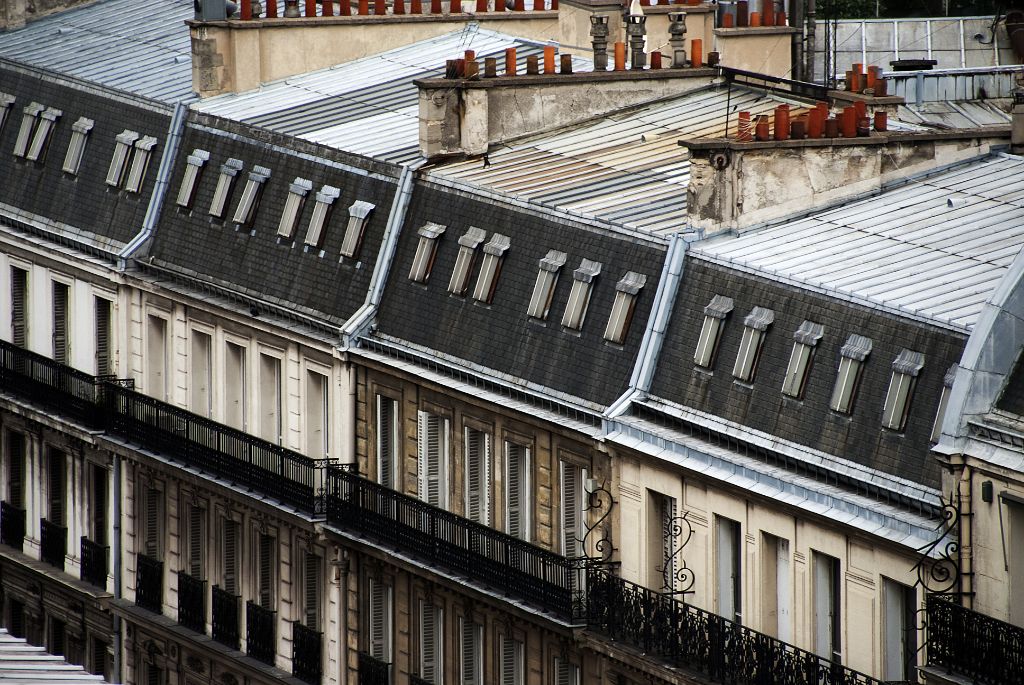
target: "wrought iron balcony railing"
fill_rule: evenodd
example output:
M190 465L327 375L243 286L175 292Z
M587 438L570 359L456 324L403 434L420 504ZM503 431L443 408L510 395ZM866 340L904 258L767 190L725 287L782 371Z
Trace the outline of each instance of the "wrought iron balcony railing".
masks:
M249 600L246 604L246 652L252 657L271 666L275 665L276 645L275 636L276 612L261 606Z
M0 542L21 551L23 546L26 529L26 514L24 509L13 506L4 500L0 505Z
M0 388L11 391L24 398L92 428L103 427L98 392L102 381L93 376L6 342L0 340Z
M358 682L362 685L390 685L390 673L391 665L387 662L382 661L364 652L358 652Z
M214 585L212 589L212 635L213 639L235 650L240 649L240 630L239 623L240 597L227 592L218 585Z
M100 545L83 536L81 540L81 579L101 589L106 589L108 570L108 555L109 547Z
M297 621L292 623L293 629L293 675L303 681L312 685L319 685L322 675L322 633L309 628Z
M1024 671L1024 629L960 606L952 598L941 595L929 595L926 601L927 623L927 652L929 665L940 668L974 682L995 685L1020 682Z
M200 633L205 633L206 625L206 605L205 601L206 591L206 582L182 571L178 573L178 623L190 629Z
M597 567L587 571L587 622L589 628L664 660L675 666L700 673L707 681L732 685L819 685L824 682L839 685L880 685L879 681L829 660L748 628L722 617L614 576Z
M344 470L331 467L328 476L327 514L329 523L393 546L428 563L441 566L472 578L500 591L536 604L564 618L573 616L573 596L579 571L578 565L562 556L491 528L430 505Z
M46 519L41 519L40 556L42 561L63 571L67 549L67 527L50 522Z
M163 562L140 553L136 555L136 604L140 607L158 613L162 613L163 595Z

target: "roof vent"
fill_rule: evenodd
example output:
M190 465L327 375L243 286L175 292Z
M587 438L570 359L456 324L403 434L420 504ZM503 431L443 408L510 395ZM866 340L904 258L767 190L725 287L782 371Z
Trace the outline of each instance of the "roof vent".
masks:
M952 197L947 199L947 207L952 208L957 208L961 207L966 206L968 202L968 198L964 197Z

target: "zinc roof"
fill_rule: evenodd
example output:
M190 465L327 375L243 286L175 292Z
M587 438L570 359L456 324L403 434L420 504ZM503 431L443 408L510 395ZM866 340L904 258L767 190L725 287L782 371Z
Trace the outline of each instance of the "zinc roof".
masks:
M51 655L45 652L44 648L27 644L26 640L12 636L6 629L0 629L0 683L47 683L53 685L82 685L88 683L106 683L101 676L87 673L82 666L68 664L62 657Z
M140 2L136 0L98 0L93 3L38 19L17 30L0 32L0 57L78 78L164 102L174 102L192 96L190 37L184 22L194 15L192 0L162 0L158 2Z
M730 125L735 132L737 111L767 114L783 101L779 96L735 86L731 88L707 87L694 92L525 139L488 154L488 164L476 159L440 166L429 174L480 186L583 216L604 220L646 232L666 234L684 229L686 221L686 191L689 180L689 163L686 150L677 144L682 137L724 137L727 111L731 113ZM794 102L794 113L802 110Z
M1024 243L1024 157L998 153L985 159L957 167L809 217L758 230L739 236L719 235L693 245L690 253L744 270L763 273L777 280L786 280L869 305L884 308L958 330L969 331L975 325L983 305Z

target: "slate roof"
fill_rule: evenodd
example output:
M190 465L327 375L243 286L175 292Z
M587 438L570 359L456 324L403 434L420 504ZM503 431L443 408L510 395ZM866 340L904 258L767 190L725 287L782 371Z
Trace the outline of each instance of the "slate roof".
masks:
M608 405L625 391L661 274L666 248L662 245L595 228L577 226L502 203L422 185L415 188L378 317L378 334L435 350L446 358L464 361L471 366L490 370L521 386L538 386L578 400L583 407L598 408ZM510 237L492 305L476 302L469 294L460 298L447 292L459 247L458 240L471 226L480 227L490 237L496 232ZM605 342L603 336L619 281L629 270L645 275L647 280L638 297L633 319L623 346ZM573 272L585 257L603 263L601 272L594 281L592 297L581 332L569 331L560 325L574 279ZM547 322L531 319L526 315L541 261L551 249L567 253L567 259L560 272ZM419 238L418 229L429 221L446 226L427 285L412 282L408 277ZM470 282L475 285L479 261Z
M8 206L0 212L8 218L38 224L37 228L114 252L140 231L154 185L170 121L169 113L120 97L113 99L93 90L78 88L59 79L37 75L26 69L0 66L0 92L16 96L0 135L0 203ZM126 129L157 138L141 192L130 193L112 188L105 181L115 146L115 137ZM53 130L46 154L39 163L27 161L12 154L22 121L23 110L32 102L62 110ZM72 126L81 117L92 119L95 123L89 133L79 173L74 177L62 171L65 155L72 136Z
M262 133L259 140L252 137L254 131L204 116L187 124L150 254L157 265L232 288L256 297L340 324L349 318L364 302L396 188L397 178L390 167L299 141ZM271 170L255 215L253 234L231 222L250 170L259 165ZM327 184L341 190L324 230L322 257L317 250L305 250L304 239L315 205L315 196ZM310 180L313 186L302 209L293 241L277 241L277 231L290 184L298 177ZM361 246L355 257L341 259L340 249L352 204L359 199L376 205L370 214ZM223 221L210 216L209 210L221 167L231 157L244 164L235 181ZM192 210L180 207L176 202L188 156L198 148L211 154L197 183Z
M183 22L194 17L193 0L161 0L157 2L141 2L137 0L97 0L83 6L53 14L28 23L24 28L0 33L0 56L49 71L69 75L146 97L170 103L192 96L190 35Z

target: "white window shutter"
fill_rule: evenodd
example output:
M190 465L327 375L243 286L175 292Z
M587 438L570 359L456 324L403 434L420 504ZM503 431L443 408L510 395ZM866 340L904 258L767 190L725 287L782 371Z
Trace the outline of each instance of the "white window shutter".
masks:
M378 478L379 483L390 488L396 488L395 476L397 419L397 401L377 394L377 444Z
M391 639L390 634L390 611L391 588L375 579L369 578L369 591L370 655L379 660L389 663L391 659L390 652Z
M223 523L223 582L222 586L225 591L233 595L237 594L238 578L237 522L227 519Z
M421 499L432 505L442 507L446 504L444 475L445 461L447 454L447 434L448 420L428 412L420 411L418 415L419 495Z
M305 556L303 584L304 588L304 622L306 627L312 630L319 630L320 593L319 578L320 562L319 557L312 553L306 552Z
M506 443L506 500L507 512L506 517L508 534L521 539L528 539L527 529L525 496L527 475L526 475L528 451L526 447L512 443Z
M490 455L490 436L483 432L467 427L465 439L466 479L466 516L471 520L488 525L490 521L488 486L490 479L489 467Z
M427 682L436 685L441 682L441 670L438 658L440 651L440 613L435 606L426 602L421 602L420 621L420 677Z
M159 490L154 488L149 488L144 493L144 506L145 520L144 543L144 551L146 555L152 558L157 558L159 553L158 536L159 514L159 498L161 494Z
M563 548L563 553L568 557L575 557L580 555L580 511L581 507L580 492L580 468L574 465L563 461L559 463L561 468L561 493Z
M203 510L197 506L189 506L189 527L188 554L189 574L194 578L198 579L202 577L202 555L201 551L202 535L202 520Z

